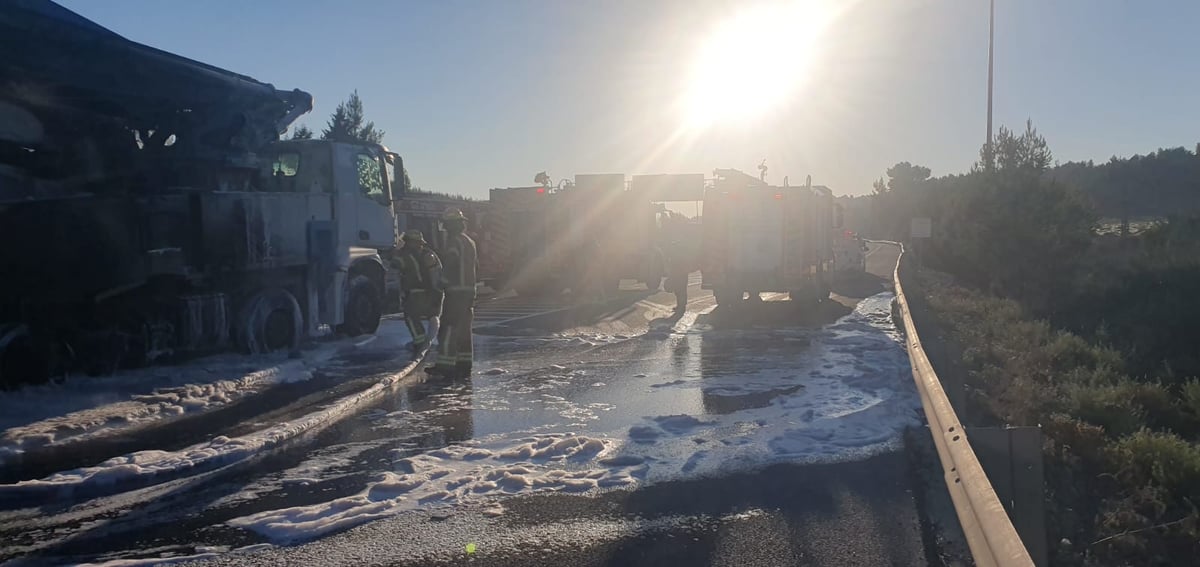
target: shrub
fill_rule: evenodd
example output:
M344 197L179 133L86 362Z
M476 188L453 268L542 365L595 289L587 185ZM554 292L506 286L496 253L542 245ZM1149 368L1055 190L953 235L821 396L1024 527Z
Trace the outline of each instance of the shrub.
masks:
M1200 493L1200 448L1172 433L1155 432L1143 429L1118 441L1108 452L1115 473L1133 487L1151 484L1161 487L1171 496L1170 500L1176 501L1180 498L1186 498L1193 502L1200 501L1197 497Z
M1146 427L1156 429L1177 431L1185 426L1186 418L1180 407L1175 402L1170 392L1162 384L1137 382L1124 377L1114 384L1098 386L1079 384L1069 388L1069 413L1086 422L1102 427L1110 436L1117 437L1131 434Z
M1126 388L1121 386L1094 387L1086 386L1074 386L1069 391L1069 414L1087 423L1101 427L1108 436L1119 437L1133 433L1145 427L1144 415L1146 411L1127 395Z
M1188 412L1191 418L1195 420L1200 420L1200 380L1193 378L1183 383L1181 387L1180 396L1184 411Z

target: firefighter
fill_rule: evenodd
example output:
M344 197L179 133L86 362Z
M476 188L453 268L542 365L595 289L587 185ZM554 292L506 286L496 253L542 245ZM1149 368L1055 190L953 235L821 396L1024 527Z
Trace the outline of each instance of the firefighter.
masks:
M677 234L668 242L666 290L674 294L676 298L676 304L675 313L681 316L686 312L689 274L689 262L687 256L686 243L682 240L682 235Z
M475 243L465 232L467 219L460 209L452 208L446 211L442 218L442 224L448 234L446 243L442 251L443 266L441 287L445 290L444 308L438 333L438 356L435 364L425 369L427 373L452 377L465 377L470 375L473 359L472 338L473 309L476 292L477 249Z
M686 220L682 215L668 213L668 222L664 223L664 230L666 238L666 256L667 272L666 290L676 295L676 314L681 315L686 311L688 282L692 260L691 253L687 239Z
M430 342L425 324L425 320L435 321L441 309L442 295L440 288L442 265L437 255L427 244L421 231L417 230L407 230L403 236L403 246L397 255L398 264L401 280L402 308L406 325L413 339L412 346L415 353L419 353L429 346Z

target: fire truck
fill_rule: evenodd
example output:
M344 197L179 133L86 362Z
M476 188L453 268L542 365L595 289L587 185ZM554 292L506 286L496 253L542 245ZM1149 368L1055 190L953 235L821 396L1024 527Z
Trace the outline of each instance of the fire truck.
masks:
M639 193L626 190L624 174L580 174L571 182L521 187L496 188L489 191L491 210L481 227L486 253L480 253L480 277L489 287L511 289L520 295L557 295L569 288L575 293L602 288L604 292L615 292L622 279L635 279L656 290L663 275L663 259L657 244L657 208Z
M802 186L770 186L764 181L734 169L718 169L704 196L702 232L702 288L713 290L718 305L740 302L748 295L754 301L760 292L788 292L792 300L811 302L828 298L829 288L826 276L833 268L832 236L834 227L839 226L831 191L827 187L811 185L811 179Z

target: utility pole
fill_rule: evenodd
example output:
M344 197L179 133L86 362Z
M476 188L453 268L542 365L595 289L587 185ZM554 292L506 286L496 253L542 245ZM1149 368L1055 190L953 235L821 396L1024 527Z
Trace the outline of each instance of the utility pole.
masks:
M987 131L986 146L989 157L989 163L985 164L990 168L994 166L994 161L995 157L992 145L993 137L993 81L994 59L994 14L995 0L990 0L989 35L988 64L987 107Z

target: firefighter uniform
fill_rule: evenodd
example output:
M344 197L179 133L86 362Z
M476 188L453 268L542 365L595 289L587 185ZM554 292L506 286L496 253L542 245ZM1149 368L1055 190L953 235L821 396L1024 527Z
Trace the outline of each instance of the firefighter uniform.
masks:
M470 374L473 360L472 337L473 312L476 295L477 248L474 241L464 233L467 219L459 209L450 209L443 215L442 222L448 234L447 242L441 254L443 262L442 287L445 291L445 300L438 335L438 356L435 364L425 370L430 373L464 378Z
M425 322L438 316L441 308L442 294L439 288L442 266L438 257L427 245L422 233L417 230L409 230L404 235L404 245L398 254L397 259L401 280L402 308L406 325L413 339L413 348L417 353L425 349L430 343Z
M668 244L666 290L676 295L676 313L681 315L686 311L689 274L689 264L688 251L685 243L678 237Z
M686 219L681 216L672 216L668 222L664 223L664 231L667 238L665 254L667 279L665 289L676 296L676 313L681 315L686 311L689 275L695 262L695 255L692 249L693 243L688 240L689 235L686 229Z

